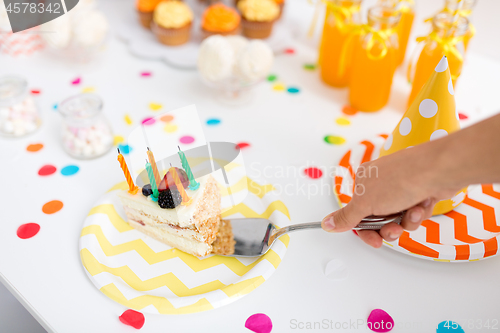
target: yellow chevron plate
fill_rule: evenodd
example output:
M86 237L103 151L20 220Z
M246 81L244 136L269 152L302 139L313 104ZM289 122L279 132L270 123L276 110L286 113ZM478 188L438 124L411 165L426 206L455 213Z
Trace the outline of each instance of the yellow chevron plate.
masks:
M80 254L82 262L91 281L100 291L113 300L127 307L147 313L164 314L181 314L198 312L220 307L236 300L249 293L270 277L277 268L284 257L289 241L289 235L282 236L267 254L259 258L236 258L213 255L203 258L198 258L157 241L131 227L127 224L122 206L117 196L117 191L127 188L125 181L112 187L92 208L84 222L80 239ZM242 201L231 206L228 200L222 200L223 217L267 217L280 227L290 224L288 209L275 192L271 185L259 183L252 179L245 178L233 185L233 192L238 192L242 182L246 182L254 188L262 190L250 190Z

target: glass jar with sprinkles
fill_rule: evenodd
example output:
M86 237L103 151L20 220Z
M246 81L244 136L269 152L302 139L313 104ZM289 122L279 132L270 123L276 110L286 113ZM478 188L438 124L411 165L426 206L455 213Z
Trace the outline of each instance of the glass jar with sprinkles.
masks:
M29 94L27 81L24 78L15 76L5 76L0 78L0 134L11 137L21 137L31 133L38 129L41 124L41 119L39 110L33 97Z
M64 120L62 128L62 144L65 151L73 157L81 159L91 159L101 156L109 151L113 145L113 135L109 124L102 112L103 104L102 100L99 96L94 94L85 93L71 97L60 103L58 109Z

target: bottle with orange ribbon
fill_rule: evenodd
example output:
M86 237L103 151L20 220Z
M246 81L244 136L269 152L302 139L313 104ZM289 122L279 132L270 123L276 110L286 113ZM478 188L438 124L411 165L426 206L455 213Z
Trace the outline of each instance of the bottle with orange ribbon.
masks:
M352 48L348 47L347 40L354 29L359 26L361 22L360 9L361 0L322 0L326 5L326 13L319 53L319 60L320 74L323 81L328 84L335 87L346 87L349 81L352 53ZM342 52L347 53L344 57L345 61L341 61ZM346 46L349 50L345 50Z
M427 36L417 38L418 44L417 48L418 60L410 62L407 73L408 81L412 84L412 88L408 103L410 105L434 70L435 65L443 56L447 57L451 74L452 81L454 86L461 73L464 59L464 37L469 25L467 18L463 17L454 17L454 14L442 12L438 14L433 18L432 23L433 28L431 33Z
M353 64L356 64L352 67L349 87L350 89L349 98L351 106L361 111L370 112L377 111L387 104L391 88L393 76L397 66L398 44L398 36L396 30L401 14L394 7L386 6L378 6L371 8L368 12L368 24L361 26L353 39Z

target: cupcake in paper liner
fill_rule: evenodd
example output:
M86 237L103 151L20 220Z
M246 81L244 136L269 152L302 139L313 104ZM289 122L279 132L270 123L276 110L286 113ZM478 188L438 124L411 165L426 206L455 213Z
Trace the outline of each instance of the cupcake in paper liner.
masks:
M237 35L240 31L240 27L241 17L236 10L221 3L217 3L208 7L203 14L201 27L204 37L205 38L217 34L225 36L230 35Z
M176 1L167 1L165 2L161 2L155 9L153 17L152 29L159 41L163 44L171 46L182 45L189 41L190 37L191 29L193 18L193 12L184 2Z
M238 3L238 9L242 15L242 22L243 34L247 37L261 39L269 37L271 35L274 22L279 17L280 11L279 7L274 0L240 0Z
M144 27L148 29L152 28L151 27L151 24L153 20L153 14L156 7L161 1L162 0L138 0L136 3L136 7L140 24Z

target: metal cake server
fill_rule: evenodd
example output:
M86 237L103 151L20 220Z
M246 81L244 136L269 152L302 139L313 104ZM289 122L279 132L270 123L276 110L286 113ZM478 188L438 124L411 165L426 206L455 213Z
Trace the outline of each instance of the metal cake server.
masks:
M236 241L234 254L227 256L236 257L252 257L264 255L271 247L277 238L287 233L298 230L313 229L321 228L321 222L315 222L298 224L287 226L282 228L278 228L267 219L259 218L237 218L228 220L231 224L235 242ZM371 216L364 218L353 230L379 230L387 223L394 222L400 225L404 212L394 214L385 216Z

